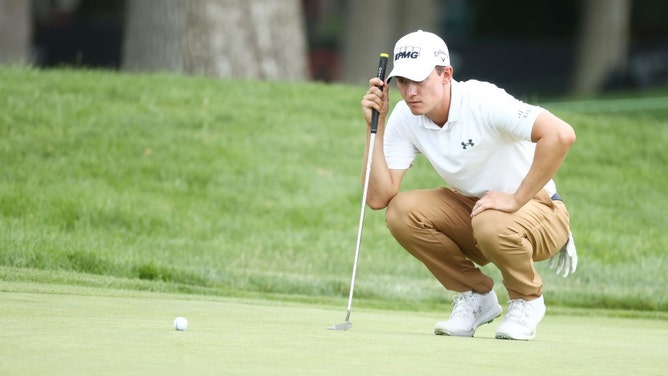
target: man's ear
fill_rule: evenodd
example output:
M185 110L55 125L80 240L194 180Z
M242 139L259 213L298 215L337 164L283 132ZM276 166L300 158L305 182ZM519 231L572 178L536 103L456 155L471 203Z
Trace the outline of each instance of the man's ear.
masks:
M453 72L454 72L453 68L450 66L446 66L443 71L443 84L446 84L450 82L453 76Z

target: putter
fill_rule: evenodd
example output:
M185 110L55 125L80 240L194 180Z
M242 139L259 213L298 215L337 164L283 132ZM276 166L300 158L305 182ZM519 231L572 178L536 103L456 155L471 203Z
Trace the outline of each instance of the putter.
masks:
M367 157L366 174L364 183L361 208L354 261L347 308L347 313L344 322L328 327L329 330L345 331L352 327L352 322L349 321L351 313L353 295L360 249L361 240L363 229L363 224L365 213L367 195L371 169L372 160L379 115L378 111L372 110L372 116L368 154ZM381 53L376 77L384 81L387 62L389 56L385 53Z

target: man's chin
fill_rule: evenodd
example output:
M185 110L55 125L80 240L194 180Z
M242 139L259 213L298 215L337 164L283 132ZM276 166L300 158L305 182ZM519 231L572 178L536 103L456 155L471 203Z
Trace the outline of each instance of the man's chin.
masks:
M420 108L422 107L413 107L409 106L409 108L412 114L418 116L424 115L426 113Z

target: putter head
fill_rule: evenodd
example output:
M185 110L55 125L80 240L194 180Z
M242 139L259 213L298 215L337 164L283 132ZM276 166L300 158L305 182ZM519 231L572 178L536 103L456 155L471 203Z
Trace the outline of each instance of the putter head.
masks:
M347 321L345 322L328 327L329 330L344 331L345 331L352 327L352 322Z

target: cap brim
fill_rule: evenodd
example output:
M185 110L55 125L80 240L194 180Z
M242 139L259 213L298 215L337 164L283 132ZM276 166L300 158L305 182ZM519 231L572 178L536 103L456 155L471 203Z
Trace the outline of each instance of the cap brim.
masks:
M434 67L426 68L420 70L412 69L402 69L402 67L395 67L390 73L388 77L388 81L394 77L402 77L408 79L412 81L419 82L424 81L430 74L433 71Z

